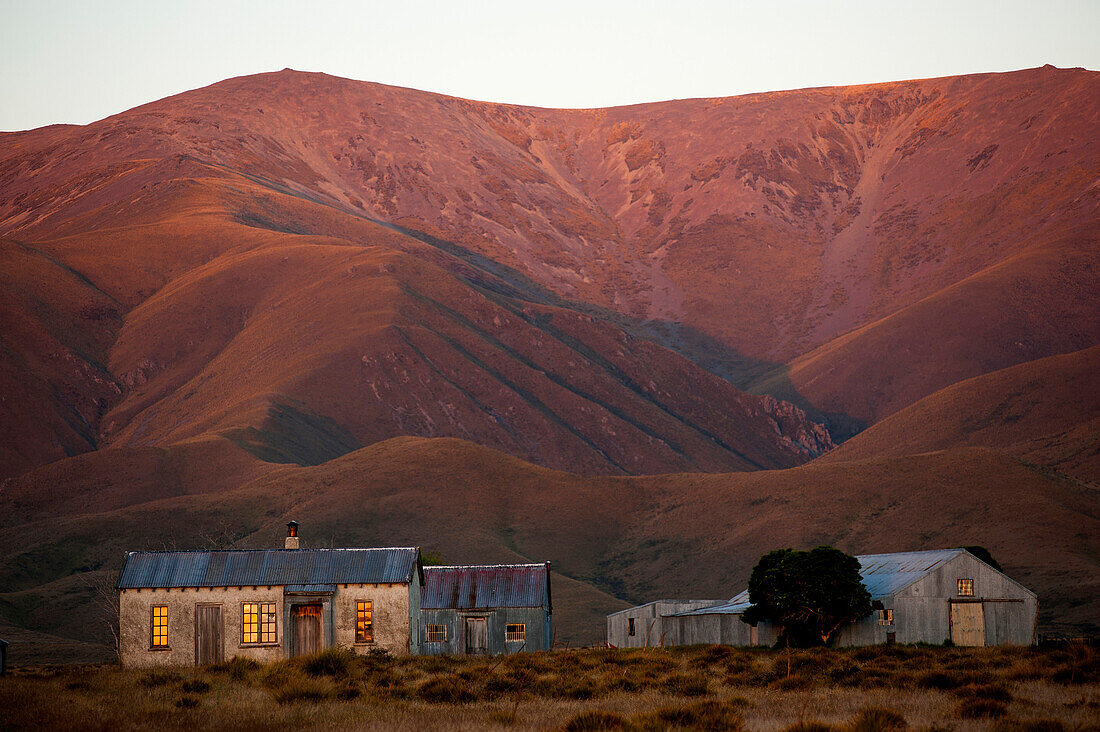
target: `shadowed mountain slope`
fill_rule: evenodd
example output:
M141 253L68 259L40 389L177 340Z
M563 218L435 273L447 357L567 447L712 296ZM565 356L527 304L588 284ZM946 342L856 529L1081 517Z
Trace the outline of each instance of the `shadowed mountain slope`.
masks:
M758 556L775 547L830 543L849 551L893 551L980 544L989 548L1009 574L1040 593L1042 632L1095 627L1100 570L1096 560L1100 532L1097 493L987 449L969 449L750 473L588 478L540 468L492 450L455 439L398 438L372 445L315 467L277 466L255 460L223 440L156 451L112 448L58 463L9 481L0 498L0 623L30 632L86 641L91 626L99 643L107 638L94 606L96 582L120 566L124 550L226 546L252 548L279 545L286 520L301 521L303 539L308 546L417 545L440 552L448 562L552 561L556 624L559 641L590 644L603 639L603 615L631 603L667 596L727 597L742 589ZM160 485L156 462L185 462L183 450L196 450L237 472L212 487L185 470L171 486ZM76 461L114 466L115 487L104 485L102 507L89 512L82 504L89 491L78 476L96 470ZM41 654L66 653L67 644L37 636ZM48 498L36 486L47 482L54 487Z

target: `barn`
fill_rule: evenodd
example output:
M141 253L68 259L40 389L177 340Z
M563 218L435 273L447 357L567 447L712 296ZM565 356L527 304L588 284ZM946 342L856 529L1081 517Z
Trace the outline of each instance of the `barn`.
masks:
M608 642L616 647L629 648L657 647L678 644L669 642L667 637L666 620L697 609L719 605L723 601L717 600L684 600L662 599L617 612L607 616L607 634Z
M424 586L421 596L421 622L420 653L428 655L494 655L530 651L548 650L553 643L552 606L548 563L535 564L439 566L424 567Z
M923 642L937 644L950 641L959 646L1030 645L1037 641L1037 595L964 549L945 550L859 555L862 581L872 596L873 614L842 629L836 644L844 646ZM747 590L727 601L694 608L671 607L660 617L663 645L720 644L747 646L775 644L777 631L767 622L754 627L741 622L741 615L750 605ZM608 616L608 642L614 645L632 645L623 630L624 623L618 617L647 618L648 604Z
M417 653L420 634L420 596L423 578L418 547L314 549L298 549L297 524L290 522L284 549L129 552L119 580L120 658L124 666L203 665L238 656L265 662L315 652L337 644L361 653L380 648L395 654Z

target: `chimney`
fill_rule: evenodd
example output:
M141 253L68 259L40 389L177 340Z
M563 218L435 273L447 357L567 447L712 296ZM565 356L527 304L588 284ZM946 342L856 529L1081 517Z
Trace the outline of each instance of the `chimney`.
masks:
M296 521L291 521L287 523L287 535L285 541L285 549L299 549L298 524Z

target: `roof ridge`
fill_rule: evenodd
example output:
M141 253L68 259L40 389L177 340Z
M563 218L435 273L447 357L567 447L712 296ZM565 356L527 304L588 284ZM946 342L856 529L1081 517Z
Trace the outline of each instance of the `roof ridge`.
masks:
M169 550L129 550L126 555L141 554L191 554L202 553L206 554L221 553L277 552L295 552L299 553L311 551L382 551L405 550L415 550L419 547L411 546L392 546L390 547L305 547L297 549L288 549L284 547L279 547L248 549L191 549Z

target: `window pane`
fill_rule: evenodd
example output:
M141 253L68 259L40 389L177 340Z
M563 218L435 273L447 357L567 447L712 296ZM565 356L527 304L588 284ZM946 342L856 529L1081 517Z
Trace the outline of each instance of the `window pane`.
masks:
M254 603L244 603L242 606L242 643L257 643L259 640L258 623L258 604Z
M442 624L428 624L426 639L429 642L447 642L447 626Z
M276 624L276 607L275 603L262 603L260 608L261 638L261 643L273 643L277 642Z
M358 601L356 604L356 643L373 642L373 602L369 601Z
M974 581L971 577L967 579L958 579L958 596L974 596Z
M154 606L152 609L152 647L168 647L168 610L167 606Z
M506 642L521 642L525 641L525 624L506 624L505 635Z

